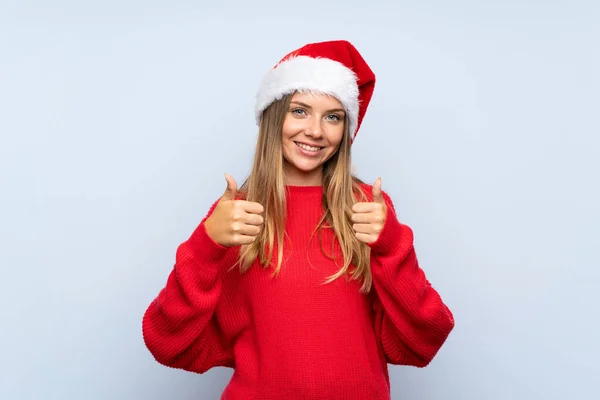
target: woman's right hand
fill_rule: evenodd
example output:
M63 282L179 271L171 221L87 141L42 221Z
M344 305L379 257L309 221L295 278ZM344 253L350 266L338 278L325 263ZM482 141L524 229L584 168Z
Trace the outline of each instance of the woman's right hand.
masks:
M228 247L244 245L252 243L260 232L264 221L262 215L264 208L261 204L242 200L236 200L237 184L231 175L225 174L227 185L225 192L218 202L211 215L206 219L205 224L206 231L213 241L223 246Z

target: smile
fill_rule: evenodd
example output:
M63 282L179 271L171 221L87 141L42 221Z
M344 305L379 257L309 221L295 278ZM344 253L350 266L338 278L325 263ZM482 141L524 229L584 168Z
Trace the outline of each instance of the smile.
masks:
M294 142L297 146L304 150L312 152L316 152L322 149L324 147L320 147L310 146L302 143L296 142Z

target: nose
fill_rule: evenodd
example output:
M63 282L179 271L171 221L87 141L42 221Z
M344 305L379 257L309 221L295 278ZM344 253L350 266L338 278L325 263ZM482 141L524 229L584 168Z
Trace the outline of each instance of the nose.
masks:
M314 118L308 125L306 129L306 135L315 138L319 138L323 137L323 131L321 123L321 120L318 118Z

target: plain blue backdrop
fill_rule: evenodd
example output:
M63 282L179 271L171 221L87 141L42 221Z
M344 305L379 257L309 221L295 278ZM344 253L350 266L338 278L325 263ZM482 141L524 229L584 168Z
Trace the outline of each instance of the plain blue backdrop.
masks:
M311 41L350 39L371 65L378 78L373 100L353 149L355 169L369 183L381 175L384 189L392 196L401 219L414 229L421 266L456 315L456 328L434 362L426 369L391 367L392 399L423 400L599 399L600 315L600 178L600 77L600 6L595 1L370 1L243 2L155 1L4 1L0 2L0 204L1 330L0 398L10 400L49 399L217 399L232 372L220 367L200 376L159 366L145 348L141 335L142 313L164 284L173 265L176 246L186 239L225 187L224 171L242 182L249 170L257 131L253 120L254 94L265 72L289 51Z

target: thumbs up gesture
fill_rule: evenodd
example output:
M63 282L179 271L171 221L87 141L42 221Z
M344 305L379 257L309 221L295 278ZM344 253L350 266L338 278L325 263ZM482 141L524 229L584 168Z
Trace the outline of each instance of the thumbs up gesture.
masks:
M358 202L353 205L353 214L351 219L354 222L353 227L357 238L364 243L372 243L377 240L384 226L387 213L387 207L382 192L381 185L381 178L377 178L372 188L373 202Z
M243 245L252 243L260 232L264 220L261 214L264 212L263 206L258 203L235 199L237 188L237 184L231 175L225 174L227 183L227 187L212 213L205 221L205 225L207 233L215 242L223 246L228 247Z

